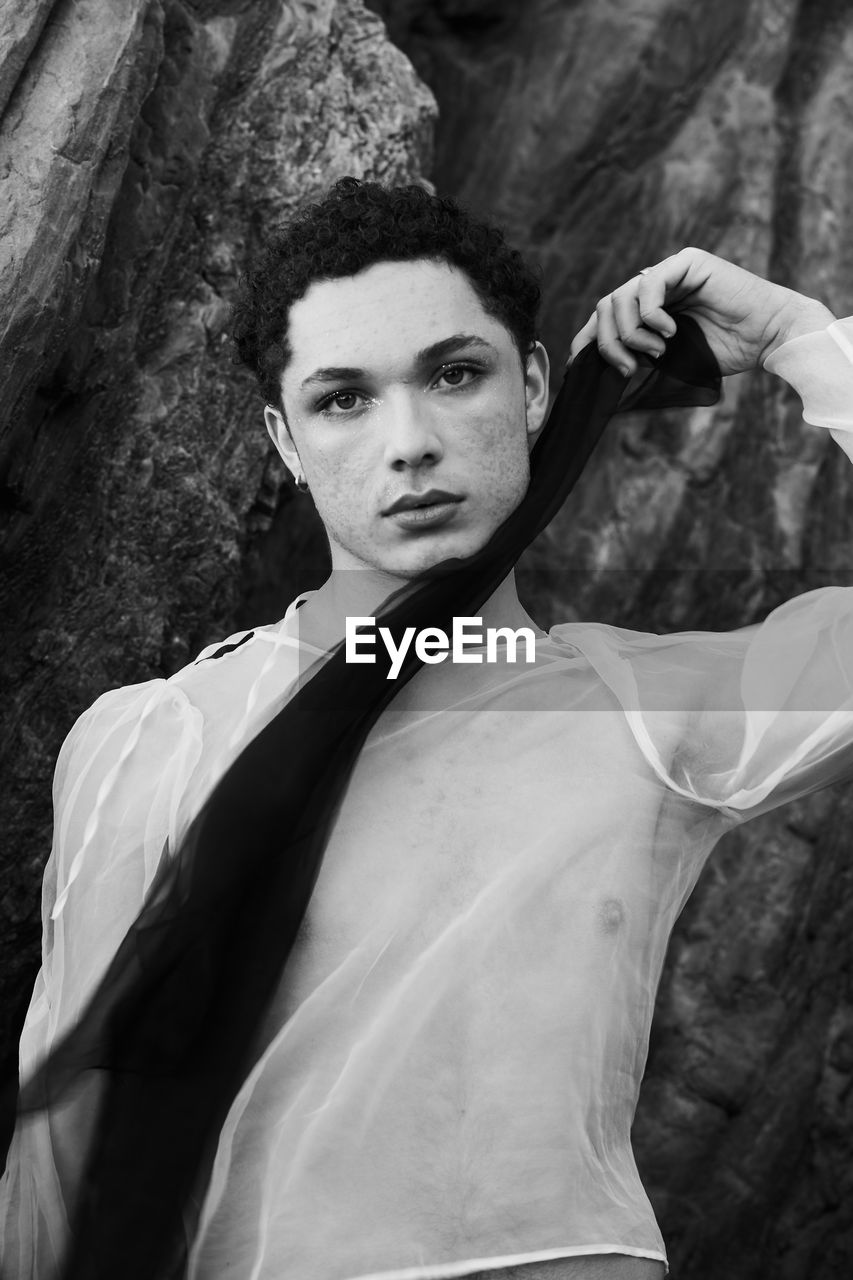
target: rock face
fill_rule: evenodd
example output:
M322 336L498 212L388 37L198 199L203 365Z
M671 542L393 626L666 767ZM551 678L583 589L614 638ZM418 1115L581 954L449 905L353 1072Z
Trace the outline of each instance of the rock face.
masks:
M347 172L392 181L411 180L430 170L434 102L376 18L354 0L31 0L5 9L0 20L0 171L0 316L0 448L4 528L2 766L3 878L0 971L4 1075L14 1071L17 1034L39 960L39 879L50 844L50 780L58 748L76 716L106 688L173 672L203 645L242 624L277 617L307 573L322 571L322 544L310 501L295 494L270 456L253 381L232 365L225 331L230 297L262 230Z
M545 345L559 358L600 297L643 266L695 243L826 302L839 316L853 312L853 242L849 234L853 189L853 12L843 0L725 0L702 6L683 0L554 3L550 0L375 0L374 6L438 98L436 186L500 221L543 269ZM668 1240L676 1280L819 1279L849 1275L853 1251L853 945L853 791L831 790L751 823L718 847L676 931L660 993L647 1078L634 1132L639 1161ZM828 436L803 424L798 406L782 385L762 373L733 379L719 408L616 420L567 507L525 558L520 580L529 608L543 625L585 616L646 630L735 627L758 619L783 599L824 582L850 583L853 471Z

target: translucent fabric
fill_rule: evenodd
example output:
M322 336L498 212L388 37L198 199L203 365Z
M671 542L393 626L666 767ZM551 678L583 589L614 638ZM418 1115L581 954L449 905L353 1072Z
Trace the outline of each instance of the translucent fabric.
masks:
M613 1252L663 1259L663 1244L632 1160L630 1129L644 1064L654 997L670 929L714 842L732 823L848 774L853 764L853 595L827 587L788 602L761 625L728 634L644 635L596 624L561 625L538 642L535 665L437 666L414 676L370 732L334 826L312 900L258 1046L258 1059L227 1114L193 1233L189 1275L197 1280L340 1280L445 1277L545 1258ZM59 757L55 783L56 835L45 883L44 959L20 1046L23 1079L78 1016L136 917L145 894L228 764L288 702L300 672L324 655L300 645L294 606L279 626L261 629L215 661L201 660L173 676L106 694L77 722ZM60 1256L92 1099L86 1094L18 1123L3 1189L5 1277L49 1280Z

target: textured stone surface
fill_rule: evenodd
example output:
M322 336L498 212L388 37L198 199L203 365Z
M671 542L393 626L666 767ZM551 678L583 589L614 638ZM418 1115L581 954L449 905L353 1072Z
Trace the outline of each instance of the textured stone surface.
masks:
M402 182L429 170L434 104L403 55L386 41L381 22L354 0L195 0L77 0L54 5L0 124L2 262L0 266L0 455L3 471L4 568L0 601L4 633L0 816L4 862L0 906L0 1030L7 1074L37 961L39 882L50 843L50 779L59 744L75 718L103 689L170 672L246 616L258 623L279 614L305 567L322 561L317 525L270 456L255 387L231 362L225 327L237 278L264 229L345 172Z
M853 312L853 243L849 232L853 190L853 10L843 0L721 0L710 6L678 0L516 4L509 0L377 0L374 4L439 100L436 184L500 220L543 268L545 342L558 357L599 297L640 268L689 243L697 244L822 299L840 315ZM635 1129L638 1158L668 1238L675 1280L821 1280L849 1275L853 1257L853 794L849 787L827 792L749 824L717 849L677 928L659 998L646 1083ZM732 379L718 408L615 422L571 502L525 558L521 582L532 612L544 623L588 616L642 629L727 628L754 621L782 599L823 582L849 582L853 547L853 471L827 435L803 425L796 402L766 374Z
M0 290L4 360L2 379L2 423L0 445L4 456L10 455L9 433L15 432L16 467L21 467L20 443L33 390L50 378L56 357L67 343L79 315L85 283L102 250L106 222L125 167L128 140L143 99L151 89L159 55L161 11L146 0L121 0L110 9L110 22L103 22L103 7L95 0L55 5L41 39L0 122L0 148L4 176L0 222L3 250Z
M53 0L20 0L15 4L6 4L0 11L0 50L2 54L0 61L0 113L4 109L32 50L37 41L53 5Z

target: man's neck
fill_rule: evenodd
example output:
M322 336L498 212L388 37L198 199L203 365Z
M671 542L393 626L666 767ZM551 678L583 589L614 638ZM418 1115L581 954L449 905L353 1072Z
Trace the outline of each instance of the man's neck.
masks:
M406 585L406 580L368 569L333 570L323 586L307 599L298 610L300 639L316 648L328 650L344 638L347 617L372 617L378 614L384 601L394 592ZM513 569L477 613L485 628L509 627L515 629L529 626L539 635L545 634L525 611L518 598Z

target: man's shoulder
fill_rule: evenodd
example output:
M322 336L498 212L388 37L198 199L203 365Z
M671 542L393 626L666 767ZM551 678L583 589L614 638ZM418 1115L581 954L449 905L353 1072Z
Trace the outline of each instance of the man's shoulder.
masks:
M208 644L186 664L167 677L158 675L139 682L120 685L105 691L78 717L65 745L73 745L82 738L102 737L124 730L128 733L144 724L146 728L171 726L176 729L195 715L208 689L222 687L223 683L240 686L255 679L271 651L274 628L259 627L242 630Z
M729 631L689 630L657 633L640 631L605 623L578 623L554 626L548 635L555 644L572 648L585 659L601 681L608 686L624 710L646 717L657 713L663 716L682 732L693 715L701 713L711 705L730 706L740 680L746 653L758 627L758 623Z
M75 842L87 841L94 830L124 831L130 839L138 831L154 832L160 842L178 819L181 796L199 797L213 766L253 732L286 686L292 663L290 646L276 642L276 628L240 631L202 649L195 659L167 678L161 676L107 690L78 717L61 747L54 777L54 803L67 831L76 830ZM88 837L83 832L92 814L97 818Z

